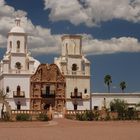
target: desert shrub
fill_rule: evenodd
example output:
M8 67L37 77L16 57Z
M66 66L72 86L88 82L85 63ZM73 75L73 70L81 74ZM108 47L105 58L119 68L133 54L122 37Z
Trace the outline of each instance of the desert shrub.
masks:
M16 116L16 120L19 121L27 121L31 120L31 116L28 114L17 114Z
M39 114L39 115L37 119L40 121L49 121L49 118L47 114L43 113Z
M127 120L138 120L138 112L133 108L128 108L125 113L127 115L125 116Z
M114 110L112 111L114 111L118 113L118 119L120 120L125 119L126 114L125 113L127 109L127 106L125 101L123 100L118 99L114 99L114 100L110 102L110 108Z
M76 119L82 121L92 121L94 119L94 115L92 111L90 111L86 110L85 112L81 114L77 113L76 115Z
M65 115L65 118L68 119L75 120L77 118L73 115Z
M3 115L2 121L10 121L10 114L8 112L4 112Z
M77 113L76 116L76 120L84 121L83 120L83 114L81 114Z
M105 121L111 120L111 118L108 111L107 110L107 114L105 118Z
M94 120L97 120L95 121L99 120L99 117L100 115L98 111L95 111L94 114Z

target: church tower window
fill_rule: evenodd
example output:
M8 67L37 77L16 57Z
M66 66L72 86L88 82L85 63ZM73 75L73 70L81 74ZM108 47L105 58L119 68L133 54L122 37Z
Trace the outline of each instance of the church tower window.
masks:
M15 66L17 69L21 69L21 63L20 62L16 62Z
M66 43L66 54L68 54L68 43Z
M17 52L21 51L20 50L20 41L18 39L17 44Z
M9 93L9 86L7 86L6 89L6 93Z
M12 47L12 41L10 41L10 50Z
M85 95L87 93L87 89L85 89L84 91Z
M76 71L77 69L77 64L73 64L72 67L72 71Z

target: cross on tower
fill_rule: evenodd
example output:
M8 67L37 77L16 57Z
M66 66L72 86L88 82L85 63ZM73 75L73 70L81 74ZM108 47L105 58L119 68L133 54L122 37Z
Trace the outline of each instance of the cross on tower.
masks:
M20 18L16 18L15 21L16 25L19 26L20 26L20 20L21 22Z

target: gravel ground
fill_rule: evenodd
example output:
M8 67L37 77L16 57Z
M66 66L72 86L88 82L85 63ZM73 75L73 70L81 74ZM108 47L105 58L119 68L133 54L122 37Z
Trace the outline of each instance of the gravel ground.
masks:
M83 122L70 120L64 119L54 119L54 120L48 123L49 122L0 122L0 140L140 140L140 122L136 121L119 121L95 122L97 121L89 122Z

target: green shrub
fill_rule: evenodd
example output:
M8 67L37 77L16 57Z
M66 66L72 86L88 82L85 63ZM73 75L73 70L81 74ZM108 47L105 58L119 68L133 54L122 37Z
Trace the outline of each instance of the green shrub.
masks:
M65 115L66 120L67 119L74 120L76 119L75 116L71 115Z
M99 120L99 116L100 116L98 111L95 111L94 114L94 120L97 120L95 121Z
M107 114L105 118L105 121L111 120L109 113L108 111Z
M31 120L31 116L28 114L17 114L16 116L16 120L19 121L27 121Z
M78 120L83 121L84 119L83 118L83 114L81 114L77 113L76 116L76 120Z
M37 119L40 121L49 121L49 118L47 114L42 113L40 114L39 115Z
M92 121L94 119L94 115L92 111L90 111L86 110L84 113L80 114L77 113L76 115L76 119L82 121Z

